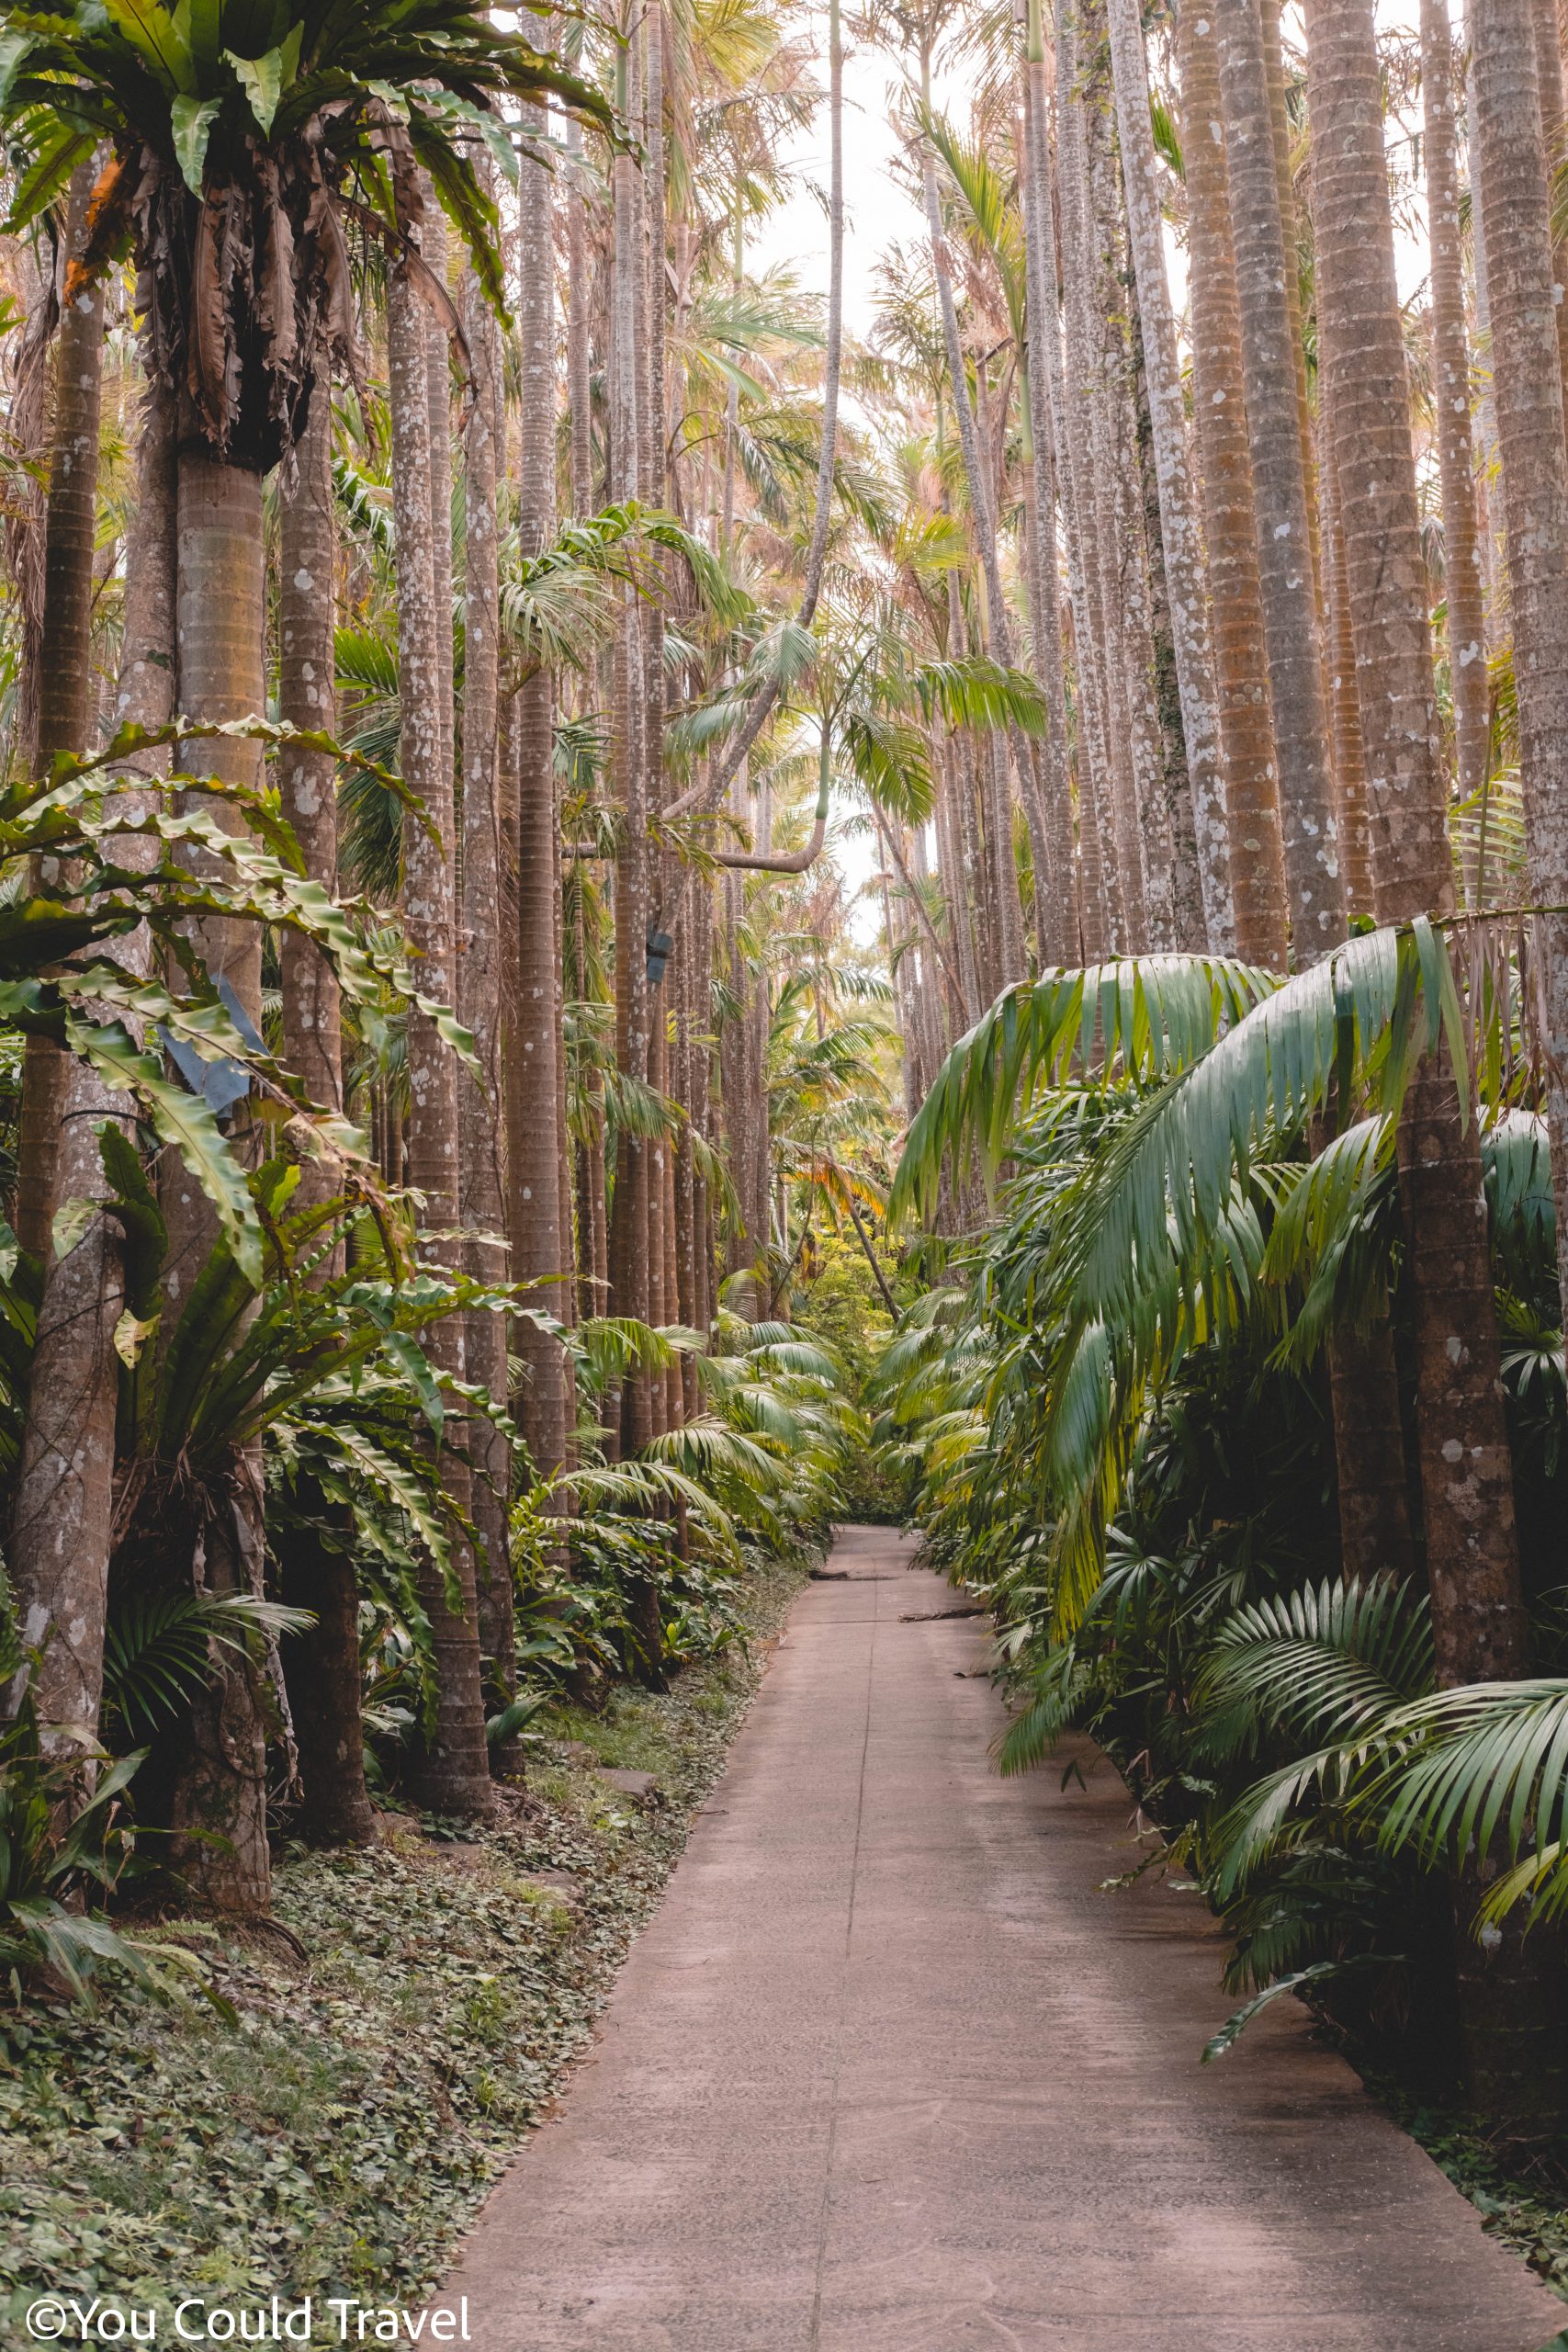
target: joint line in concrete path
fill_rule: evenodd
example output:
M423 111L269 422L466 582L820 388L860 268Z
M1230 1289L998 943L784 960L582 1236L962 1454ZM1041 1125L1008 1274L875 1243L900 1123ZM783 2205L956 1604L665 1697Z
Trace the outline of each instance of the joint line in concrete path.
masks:
M840 1980L828 2131L809 2340L810 2352L819 2352L823 2286L831 2212L833 2175L840 2119L840 2091L848 2022L850 1976L863 1826L867 1767L872 1723L877 1634L881 1623L881 1586L873 1585L873 1614L868 1642L864 1691L864 1720L859 1764L856 1812Z

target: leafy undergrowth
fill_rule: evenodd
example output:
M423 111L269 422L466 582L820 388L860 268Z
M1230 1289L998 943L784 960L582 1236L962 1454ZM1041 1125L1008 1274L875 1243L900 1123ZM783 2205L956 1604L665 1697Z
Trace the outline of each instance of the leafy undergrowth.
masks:
M1526 2173L1507 2161L1461 2116L1417 2103L1376 2074L1367 2085L1481 2213L1485 2230L1522 2256L1554 2292L1568 2303L1568 2150L1561 2149ZM1558 2343L1568 2352L1568 2328L1541 2352L1554 2352Z
M205 1964L240 2014L236 2030L195 2000L165 2010L131 1993L111 1997L96 2018L58 2010L7 2022L13 2061L0 2066L0 2340L20 2341L23 2309L42 2289L156 2307L164 2341L177 2294L409 2300L436 2278L486 2189L581 2052L631 1939L651 1911L759 1679L768 1642L802 1580L801 1570L774 1564L749 1577L739 1605L747 1639L681 1674L667 1695L619 1691L601 1715L553 1708L530 1764L527 1797L483 1831L387 1815L383 1845L369 1853L288 1856L276 1872L275 1916L305 1952L265 1928L200 1941ZM599 1777L596 1765L653 1773L660 1801L649 1809Z

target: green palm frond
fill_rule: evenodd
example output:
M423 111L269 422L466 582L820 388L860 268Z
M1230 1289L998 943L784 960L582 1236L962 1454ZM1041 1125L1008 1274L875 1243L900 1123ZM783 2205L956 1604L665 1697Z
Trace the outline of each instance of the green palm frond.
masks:
M933 1213L945 1161L961 1165L972 1150L992 1175L1009 1150L1019 1119L1041 1087L1062 1079L1076 1061L1084 1074L1121 1072L1153 1080L1190 1068L1280 985L1272 977L1231 959L1168 955L1045 974L1007 990L946 1057L907 1136L888 1206L894 1222Z
M218 1595L187 1591L147 1594L130 1599L111 1611L104 1636L104 1702L120 1715L133 1736L149 1735L173 1717L207 1681L210 1646L243 1653L257 1634L273 1638L303 1630L315 1622L310 1612L245 1594Z
M1428 1690L1433 1673L1431 1630L1426 1596L1385 1576L1365 1581L1331 1579L1285 1596L1251 1602L1219 1626L1195 1688L1194 1706L1208 1720L1202 1728L1202 1746L1211 1753L1243 1751L1271 1734L1312 1744L1353 1740L1380 1724L1393 1707Z

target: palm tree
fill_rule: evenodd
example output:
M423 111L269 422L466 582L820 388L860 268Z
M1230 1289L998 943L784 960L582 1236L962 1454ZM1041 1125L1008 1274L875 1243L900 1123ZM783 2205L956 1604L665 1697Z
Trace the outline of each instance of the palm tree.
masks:
M1312 561L1311 529L1270 96L1258 0L1222 0L1215 10L1245 388L1268 665L1280 774L1281 841L1292 943L1298 967L1311 964L1345 935L1346 919L1325 713L1321 636Z
M461 1225L471 1237L467 1270L493 1291L507 1278L507 1169L502 1014L506 950L503 931L502 780L499 771L500 607L497 483L502 395L494 319L471 266L464 271L462 307L476 389L466 433L464 454L462 835L457 1009L474 1045L478 1074L459 1081ZM483 1549L477 1592L481 1655L505 1705L516 1693L509 1539L510 1449L502 1431L482 1419L470 1426L473 1518ZM464 1319L465 1375L501 1405L508 1392L506 1318L491 1308L479 1308Z
M1456 73L1453 40L1446 0L1423 0L1420 20L1423 114L1430 258L1432 362L1444 542L1444 590L1450 684L1455 720L1457 786L1461 801L1482 791L1487 780L1490 737L1483 577L1475 510L1468 332L1466 324L1460 194L1455 149Z
M286 1669L300 1761L304 1827L324 1844L369 1844L375 1837L374 1816L365 1781L357 1592L347 1516L339 1511L335 1542L298 1536L283 1549L283 1587L287 1601L314 1613L315 1628L291 1639ZM329 383L323 380L295 452L295 477L284 498L279 552L279 716L301 731L332 734L335 727L335 593L338 554L332 465L333 419ZM284 1059L307 1086L312 1100L337 1111L343 1107L341 996L333 965L313 942L288 933L279 947ZM335 896L338 876L336 764L330 752L291 744L279 763L282 801L310 878ZM331 1197L332 1179L321 1164L306 1162L295 1199L302 1209ZM332 1510L319 1491L310 1495L302 1521ZM343 1268L331 1259L319 1271L322 1281Z
M1106 379L1107 340L1113 314L1100 263L1087 141L1088 106L1080 80L1077 19L1064 0L1057 0L1057 169L1070 457L1085 590L1086 643L1097 649L1104 763L1099 781L1101 867L1115 877L1111 936L1124 952L1138 953L1148 942L1131 712L1128 707L1128 655L1114 567L1120 535L1115 510L1118 457L1105 406L1111 388Z
M1226 952L1234 943L1223 762L1209 636L1203 553L1189 461L1183 393L1167 275L1141 20L1133 0L1107 0L1127 216L1136 278L1164 557L1191 794L1206 942L1183 936L1174 944Z
M1493 394L1501 458L1530 896L1537 905L1553 910L1568 902L1568 466L1557 335L1550 216L1531 12L1525 0L1484 0L1472 17L1472 51L1475 97L1473 145L1478 160L1493 345ZM1551 1128L1553 1189L1556 1196L1560 1287L1568 1311L1568 1101L1562 1076L1568 1040L1568 943L1561 915L1540 922L1538 953L1548 1050L1546 1103Z
M334 362L356 366L351 277L342 224L346 208L405 252L398 281L412 342L408 253L421 210L416 161L437 170L481 272L494 284L490 221L469 164L437 101L444 90L470 104L499 89L559 88L604 119L604 101L556 70L518 38L443 8L398 18L340 14L281 28L284 38L235 63L211 28L188 26L161 4L150 15L107 18L84 6L30 25L17 49L6 109L12 118L45 127L44 150L65 153L86 124L115 151L95 196L93 236L66 282L67 300L92 287L117 252L130 244L147 289L148 345L157 374L178 387L175 640L178 706L203 721L245 720L264 711L262 474L291 447L305 424L315 372ZM174 1804L188 1875L222 1908L265 1908L268 1888L263 1732L252 1676L230 1657L220 1662L208 1702L192 1711L190 1756ZM229 1506L214 1520L207 1579L214 1590L259 1590L263 1565L259 1456L237 1455L229 1476ZM208 916L195 927L203 963L255 1027L261 1019L259 937L254 925ZM205 1259L214 1230L203 1193L172 1168L162 1205L171 1238L164 1283L181 1304ZM226 785L253 786L259 778L260 743L232 737L212 746L212 775ZM430 92L394 110L383 94L389 80ZM415 847L412 899L420 899L422 853ZM236 822L236 803L219 799L220 821ZM41 203L48 175L31 175Z
M1265 640L1259 554L1248 438L1229 185L1221 107L1219 55L1213 19L1201 11L1183 7L1178 24L1189 220L1190 275L1196 442L1212 600L1220 730L1224 750L1231 877L1238 952L1247 959L1280 967L1284 955L1287 923L1277 764Z
M93 680L91 618L99 449L104 313L101 288L95 285L64 304L53 343L52 424L44 522L43 591L36 664L39 684L37 756L87 749ZM59 1193L54 1162L62 1146L62 1115L68 1057L41 1037L29 1039L25 1052L17 1235L23 1247L47 1262L51 1255L51 1230ZM90 153L71 174L63 226L68 265L78 260L85 241L95 171Z
M400 761L403 780L419 800L420 813L405 812L402 848L404 923L430 993L447 1002L456 995L452 773L443 712L442 638L450 639L450 600L436 602L435 537L448 529L449 499L436 515L430 453L429 312L407 264L395 267L388 289L388 370L391 421L399 643ZM425 1555L421 1597L430 1620L437 1672L438 1711L422 1765L421 1785L438 1810L483 1815L491 1804L480 1678L474 1556L466 1537L454 1546L450 1578ZM406 1139L408 1180L422 1199L423 1218L440 1234L457 1231L460 1214L460 1134L456 1066L433 1016L411 1007L406 1042L411 1091ZM431 1351L439 1370L460 1380L465 1374L461 1327L455 1320L437 1327ZM461 1501L468 1500L458 1458L447 1448L442 1474ZM431 1252L437 1265L453 1246L448 1240Z
M99 1122L116 1121L133 1133L132 1107L88 1062L73 1060L66 1068L54 1153L56 1183L64 1197L103 1204L63 1255L48 1241L7 1555L23 1640L39 1656L33 1702L46 1744L60 1736L55 1726L97 1724L102 1692L103 1639L113 1526L118 1362L112 1340L127 1304L123 1235L106 1207L111 1196L96 1130ZM130 547L118 717L156 729L172 715L173 673L167 655L174 616L175 477L171 404L153 397L144 414L138 454L139 496ZM148 969L151 943L134 936L120 951L133 968Z
M1368 775L1378 919L1387 924L1454 910L1456 890L1444 822L1447 795L1438 759L1432 667L1384 146L1382 87L1371 0L1311 0L1307 13L1311 109L1319 153L1315 220L1320 328L1328 358L1327 387ZM1517 1676L1525 1668L1525 1611L1514 1519L1513 1470L1505 1422L1491 1262L1483 1216L1480 1147L1441 1056L1430 1056L1413 1083L1399 1152L1410 1235L1418 1439L1426 1554L1438 1675L1450 1683ZM1498 1989L1514 2018L1506 2030L1484 1967L1461 1961L1460 1983L1472 2093L1488 2112L1518 2121L1556 2109L1561 2090L1540 2048L1526 2053L1524 1986L1511 1983Z

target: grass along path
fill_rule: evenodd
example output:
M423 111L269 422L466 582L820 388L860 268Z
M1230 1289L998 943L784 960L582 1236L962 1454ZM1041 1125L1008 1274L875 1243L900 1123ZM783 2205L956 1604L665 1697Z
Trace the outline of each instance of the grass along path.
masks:
M179 2293L415 2301L438 2274L461 2228L583 2048L632 1938L649 1916L684 1843L691 1815L716 1776L804 1570L773 1563L749 1577L741 1597L742 1637L711 1661L686 1668L666 1695L620 1690L603 1715L552 1709L521 1802L493 1829L446 1831L410 1815L384 1815L384 1844L368 1853L289 1853L276 1873L275 1916L305 1955L275 1931L170 1930L198 1939L212 1977L241 2014L236 2031L195 2000L165 2009L132 1994L113 1996L95 2019L73 2011L4 2022L10 2055L0 2043L0 2343L21 2343L24 2308L43 2289L156 2306L162 2343ZM649 1810L604 1779L596 1766L652 1772L660 1802Z

